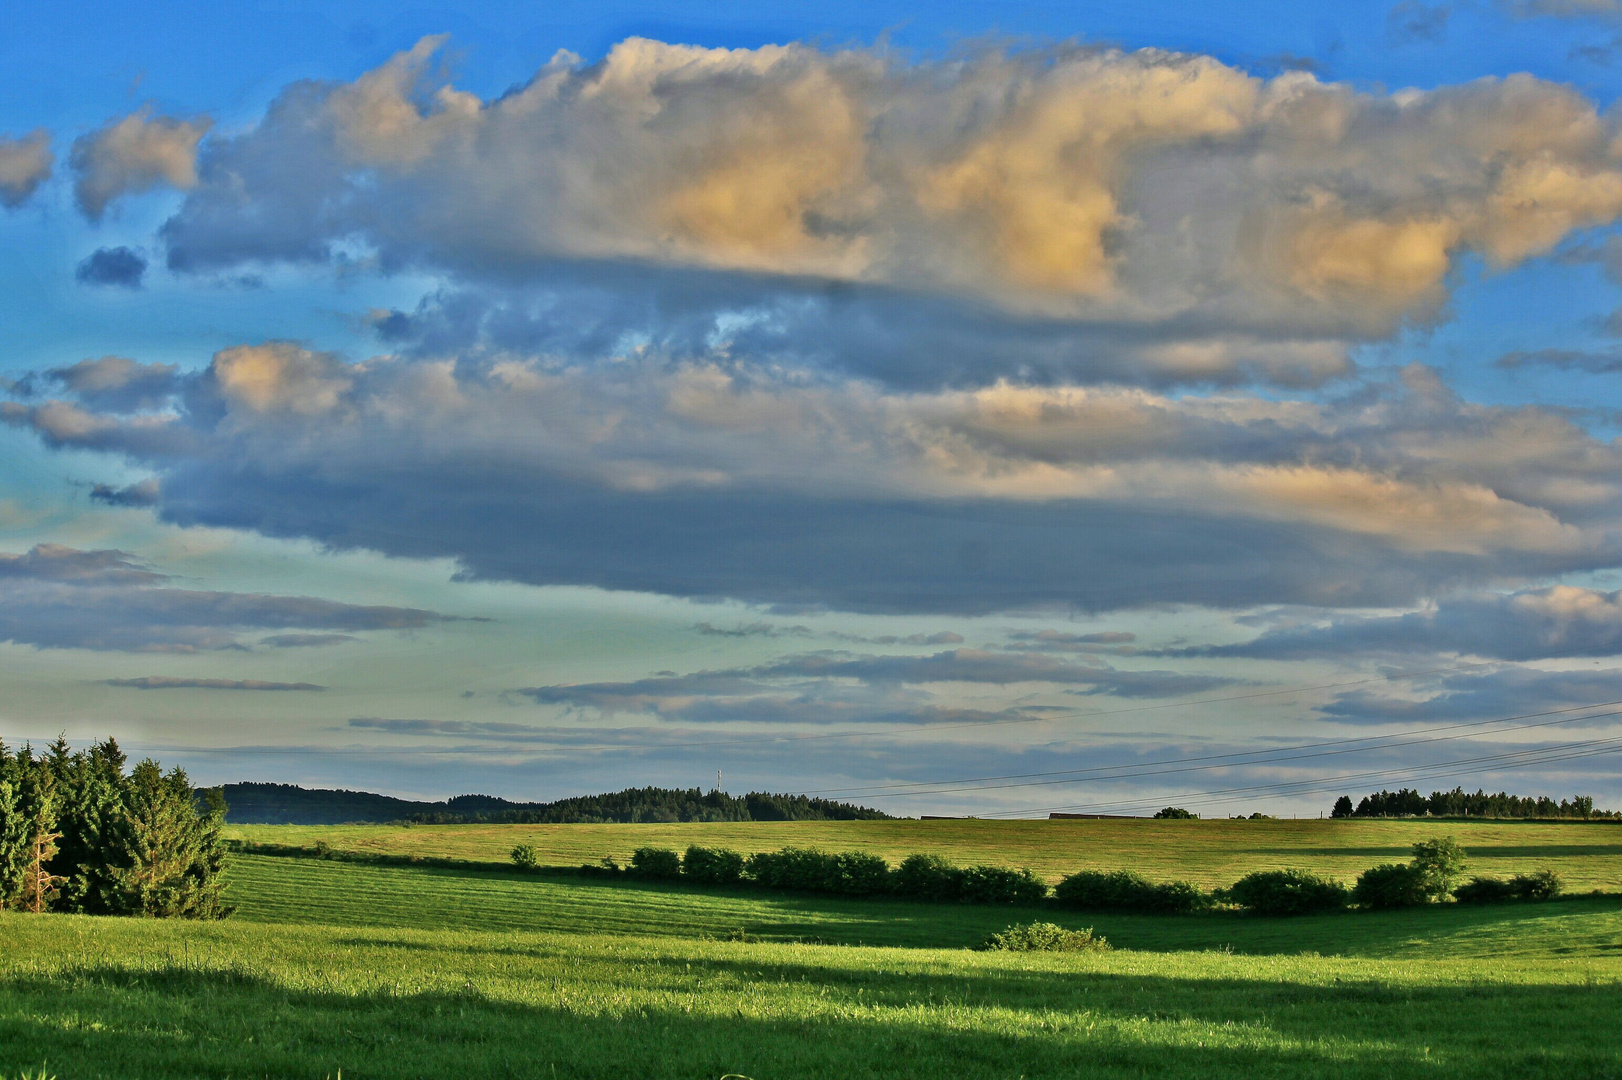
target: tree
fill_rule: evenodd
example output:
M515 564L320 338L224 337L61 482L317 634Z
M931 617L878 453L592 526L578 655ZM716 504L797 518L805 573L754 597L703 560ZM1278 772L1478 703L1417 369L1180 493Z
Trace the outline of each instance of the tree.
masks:
M158 917L222 918L229 913L220 896L224 849L220 834L224 816L224 797L215 791L206 812L200 812L186 773L177 767L165 775L156 762L146 758L130 773L122 839L126 848L114 869L123 912Z
M16 906L37 914L42 913L57 896L61 876L51 873L48 865L57 852L56 840L62 835L57 827L57 796L53 776L46 762L34 760L31 748L24 746L15 758L19 780L16 812L21 820L25 844L20 888L15 901Z
M1342 795L1335 802L1330 816L1337 819L1342 818L1350 818L1355 814L1354 805L1348 795Z
M106 915L120 910L117 874L119 859L127 848L120 835L125 815L125 757L113 739L96 745L87 752L72 753L59 737L47 757L60 797L58 819L61 837L57 856L51 862L51 870L63 879L60 907L71 912Z
M1152 815L1156 819L1192 820L1198 816L1185 809L1177 807L1166 807Z
M20 799L21 773L20 755L14 758L0 741L0 909L21 893L24 873L27 865L28 839L27 823L21 811Z
M1443 900L1450 895L1467 865L1465 850L1451 837L1445 837L1418 842L1412 846L1413 857L1410 864L1422 876L1431 899Z

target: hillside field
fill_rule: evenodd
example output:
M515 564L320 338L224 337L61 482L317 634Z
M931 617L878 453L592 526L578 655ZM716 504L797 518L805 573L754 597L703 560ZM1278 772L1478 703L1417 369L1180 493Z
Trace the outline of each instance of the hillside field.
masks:
M1251 870L1299 867L1350 880L1372 864L1407 860L1412 843L1435 836L1453 836L1469 851L1473 872L1502 876L1548 867L1559 872L1570 890L1622 891L1622 822L1592 822L1368 820L1221 820L1194 821L1116 820L997 821L977 820L551 825L486 825L230 826L227 836L264 843L311 846L320 840L336 849L505 862L515 844L534 845L542 864L576 866L611 857L623 864L642 845L683 849L690 844L733 848L745 854L793 845L874 852L895 864L912 852L939 854L959 863L1028 867L1052 882L1081 868L1135 870L1154 880L1189 880L1206 887L1225 886Z
M228 869L229 922L203 923L0 913L0 1079L47 1071L60 1079L171 1077L343 1077L786 1078L1424 1077L1583 1078L1622 1077L1622 896L1275 919L1238 916L1160 917L846 899L540 875L470 866L372 865L312 858L234 855ZM1178 849L1202 860L1202 875L1223 882L1254 866L1245 851L1199 852L1198 836L1286 852L1292 866L1318 858L1367 862L1405 856L1410 823L1179 823L900 822L794 826L628 826L245 829L264 841L351 846L397 838L496 862L514 842L555 835L552 862L593 861L613 844L727 842L741 849L810 842L834 849L894 843L893 859L930 836L958 861L1035 862L1045 837L1087 838L1093 858L1049 849L1046 872L1131 858L1119 836L1154 852L1151 877L1196 876L1174 862ZM1458 834L1475 857L1503 829L1491 870L1557 864L1566 875L1593 859L1592 881L1617 873L1606 826L1469 825ZM997 954L973 949L992 931L1037 917L1096 929L1117 947L1103 954ZM1013 835L1027 857L998 855L994 830ZM1416 836L1448 831L1449 823L1420 824ZM875 837L871 825L911 827Z

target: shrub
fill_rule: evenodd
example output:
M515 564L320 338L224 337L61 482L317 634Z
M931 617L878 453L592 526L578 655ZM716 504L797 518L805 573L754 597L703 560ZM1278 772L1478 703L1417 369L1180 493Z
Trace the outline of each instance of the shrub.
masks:
M828 853L815 849L785 848L777 852L755 854L748 858L745 868L749 876L765 887L861 896L889 891L889 867L882 857L862 852Z
M681 863L679 854L675 850L649 847L641 847L634 851L631 862L631 871L640 876L658 879L674 879L679 877L681 872Z
M682 876L698 882L717 884L732 884L741 880L744 867L744 857L738 853L727 849L713 849L696 846L689 846L682 861Z
M1509 882L1499 878L1485 877L1474 877L1470 881L1460 885L1454 891L1454 896L1459 902L1483 904L1507 902L1516 898L1513 888Z
M1545 869L1526 875L1518 875L1508 880L1486 877L1476 877L1455 889L1453 894L1458 901L1465 903L1497 903L1521 900L1541 900L1553 898L1562 892L1562 883L1555 872Z
M1452 837L1431 839L1413 844L1411 866L1422 874L1431 899L1440 900L1449 896L1467 864L1464 850Z
M1002 951L1093 952L1109 950L1110 946L1102 936L1095 936L1091 927L1080 930L1070 930L1052 923L1034 922L1027 924L1013 925L987 939L982 948Z
M1542 869L1527 875L1517 875L1511 879L1511 886L1516 890L1517 898L1525 900L1540 900L1551 899L1562 894L1563 884L1557 873L1548 869Z
M962 899L965 872L939 855L913 854L904 859L893 874L892 887L898 895L914 899L937 902L955 902Z
M1360 875L1352 892L1352 901L1359 906L1372 909L1386 909L1422 905L1434 899L1431 885L1424 870L1409 864L1385 864L1371 868Z
M1189 882L1151 883L1132 871L1082 871L1064 878L1054 889L1055 899L1063 906L1084 910L1127 910L1139 912L1187 914L1207 910L1212 904L1212 896Z
M1027 868L1016 869L988 866L975 866L962 871L961 899L967 902L991 904L1035 904L1046 898L1048 891L1047 884Z
M1340 909L1346 906L1350 891L1341 883L1306 871L1288 869L1250 873L1238 881L1227 892L1236 904L1258 914L1267 915L1291 915Z
M1156 819L1169 819L1190 820L1197 819L1198 815L1180 807L1166 807L1152 815Z
M521 844L514 847L510 853L511 859L515 866L524 870L533 870L539 865L537 851L532 845Z

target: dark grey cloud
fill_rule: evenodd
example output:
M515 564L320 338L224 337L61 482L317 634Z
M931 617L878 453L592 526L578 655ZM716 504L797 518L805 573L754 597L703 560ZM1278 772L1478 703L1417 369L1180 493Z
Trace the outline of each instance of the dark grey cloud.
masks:
M299 682L286 682L157 676L133 678L118 678L104 680L105 685L143 690L200 689L242 691L325 691L326 687L315 684Z
M430 611L399 607L354 605L316 598L183 589L168 586L168 577L139 563L130 554L116 550L82 551L55 545L40 545L23 554L0 553L0 640L48 648L136 651L179 652L242 647L240 633L256 630L352 631L420 628L448 618Z
M119 453L153 469L153 482L100 498L153 505L169 522L237 527L397 555L458 558L467 577L736 598L790 610L967 613L1064 606L1093 611L1164 602L1240 607L1272 603L1397 607L1446 590L1614 564L1618 448L1597 442L1559 413L1461 403L1422 368L1330 403L1182 400L1122 389L1004 388L907 396L741 363L676 364L655 358L557 370L544 362L395 360L356 365L281 342L223 350L207 370L178 376L92 361L106 385L70 368L52 375L75 399L0 404L0 420L35 430L48 445ZM173 414L121 414L172 388ZM1021 478L1036 475L1049 488L1032 493Z
M158 503L160 492L159 484L156 479L150 478L131 485L120 487L99 483L93 484L90 497L92 501L112 506L127 507L152 507Z
M1176 650L1173 654L1284 660L1357 657L1372 654L1457 654L1518 661L1566 657L1616 656L1622 653L1622 592L1602 592L1566 586L1507 594L1492 593L1446 598L1427 610L1392 616L1362 617L1334 616L1324 625L1290 625L1268 631L1247 643Z
M75 279L83 284L139 289L148 265L146 258L138 252L126 246L98 249L78 264L75 271Z

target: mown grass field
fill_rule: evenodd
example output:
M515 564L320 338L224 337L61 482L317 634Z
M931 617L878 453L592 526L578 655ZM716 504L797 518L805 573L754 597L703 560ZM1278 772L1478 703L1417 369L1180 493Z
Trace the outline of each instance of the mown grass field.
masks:
M233 919L209 924L0 913L0 1076L8 1080L45 1063L56 1077L386 1077L799 1078L1277 1077L1622 1078L1622 897L1288 919L1059 914L1049 910L860 901L455 867L369 865L316 859L238 855L228 869ZM1096 928L1118 947L1107 954L990 954L970 948L991 932L1034 917ZM855 847L837 834L767 841ZM959 861L1019 862L952 848ZM344 830L305 833L342 848ZM453 832L411 829L395 834L455 837ZM492 833L478 843L516 842Z
M980 820L601 825L305 826L231 826L229 836L258 842L310 846L321 840L338 849L501 862L517 843L534 845L543 864L576 866L610 856L624 864L635 848L645 845L683 849L690 844L727 847L747 853L792 845L875 852L895 864L911 852L940 854L960 863L1029 867L1052 882L1081 868L1133 869L1155 880L1189 880L1207 887L1225 886L1251 870L1299 867L1350 880L1372 864L1407 860L1412 843L1435 836L1453 836L1469 851L1474 872L1504 877L1548 866L1560 873L1568 889L1622 891L1622 823L1591 823L1314 820L1293 821L1155 821L1151 820L999 821Z

